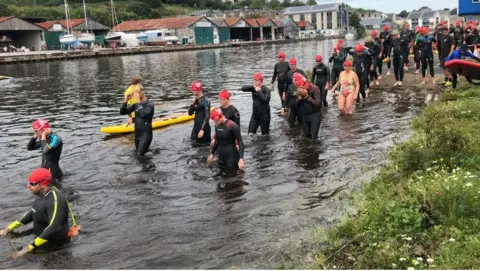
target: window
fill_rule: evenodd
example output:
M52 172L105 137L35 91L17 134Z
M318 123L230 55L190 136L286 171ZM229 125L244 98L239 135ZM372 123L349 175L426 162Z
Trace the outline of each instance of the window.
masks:
M300 14L300 21L305 21L305 14Z
M288 15L288 16L292 21L293 19L293 15Z
M312 24L316 25L317 20L316 13L312 13L311 16L311 20Z

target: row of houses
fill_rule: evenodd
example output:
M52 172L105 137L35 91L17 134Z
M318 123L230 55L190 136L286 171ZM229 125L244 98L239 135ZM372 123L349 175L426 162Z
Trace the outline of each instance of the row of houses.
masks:
M387 25L391 27L402 26L406 23L408 23L412 29L418 26L423 27L428 27L433 28L438 25L440 21L446 21L447 25L454 24L456 20L464 21L465 18L454 15L450 15L450 10L444 11L434 11L430 9L425 9L415 12L411 12L406 18L400 17L393 13L388 13L384 15L387 17L371 18L365 18L361 19L361 23L366 29L373 30L383 29L384 26Z
M296 38L301 30L313 30L313 25L307 22L295 22L288 17L280 20L274 20L267 18L248 19L237 18L214 19L203 16L188 16L171 18L125 21L114 27L112 31L134 34L151 30L166 29L170 31L179 38L188 38L197 44L210 44L228 42L234 40L245 41L268 40ZM60 36L67 30L67 22L63 20L34 23L28 18L10 17L0 17L0 51L4 51L12 46L17 48L24 47L30 50L55 49L61 49ZM111 29L91 19L71 19L69 23L71 33L77 36L87 30L94 33L98 44L104 45L104 38Z

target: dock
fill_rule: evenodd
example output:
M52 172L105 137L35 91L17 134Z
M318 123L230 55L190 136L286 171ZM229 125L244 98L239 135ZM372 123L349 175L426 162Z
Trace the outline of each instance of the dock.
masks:
M179 45L157 46L128 47L124 48L122 47L113 49L111 48L104 48L85 50L59 51L42 51L26 52L0 53L0 65L21 63L71 60L87 58L109 57L140 54L160 53L213 49L252 46L274 44L284 44L304 41L315 40L310 38L298 39L276 40L260 41L238 42L232 42L220 44L198 45Z

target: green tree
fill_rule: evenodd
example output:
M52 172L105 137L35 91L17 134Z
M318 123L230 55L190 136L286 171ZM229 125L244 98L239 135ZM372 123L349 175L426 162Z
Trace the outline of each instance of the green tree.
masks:
M151 12L151 8L148 6L143 2L139 2L133 1L125 6L125 10L139 15L140 16L149 18L148 17L150 16Z
M364 37L365 33L365 28L361 25L360 21L361 22L360 18L356 12L352 12L350 15L349 20L349 26L354 27L356 30L357 38L361 38Z
M143 0L142 2L147 6L154 9L161 8L162 6L162 1L160 0Z
M406 10L401 11L398 15L398 16L406 18L409 14Z
M8 6L6 4L2 3L0 3L0 16L8 16L12 14L9 14Z
M307 5L317 5L317 4L316 0L308 0L307 3Z
M282 6L286 8L286 7L290 7L291 5L291 0L283 0L282 5Z
M277 8L281 7L281 4L279 0L270 0L269 5L269 7L273 9L277 9Z
M457 15L457 8L455 8L451 10L450 15Z
M291 6L304 6L305 4L305 3L299 0L294 0L296 1L292 2Z
M252 3L250 7L256 9L260 9L266 6L266 1L264 0L252 0Z

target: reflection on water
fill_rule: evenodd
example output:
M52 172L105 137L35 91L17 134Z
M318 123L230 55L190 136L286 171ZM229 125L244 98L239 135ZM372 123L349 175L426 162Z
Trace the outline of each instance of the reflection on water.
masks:
M301 69L311 69L315 64L315 55L322 54L326 60L336 40L279 45L91 59L60 62L22 64L0 66L0 74L16 77L14 83L3 88L5 98L0 108L3 132L0 136L1 166L4 180L9 184L2 187L0 224L5 225L22 215L29 207L32 199L24 184L30 171L40 164L40 153L24 151L31 134L30 125L34 118L47 117L65 142L61 165L66 175L62 189L68 194L83 232L70 246L54 253L12 261L7 255L0 260L3 268L225 268L241 264L244 257L257 249L263 250L280 237L307 227L317 226L316 217L339 217L342 213L343 203L335 194L358 185L357 175L365 168L370 169L383 162L386 149L407 135L409 119L424 106L425 95L408 91L374 91L366 102L358 105L354 116L339 116L333 100L324 111L319 140L314 141L303 139L300 126L290 130L283 117L272 113L271 134L267 137L246 135L252 105L251 96L238 90L244 84L250 84L254 73L261 70L269 82L278 50L285 51L288 58L296 57ZM163 116L186 111L192 97L188 89L194 79L203 82L213 106L219 105L216 96L221 89L232 91L232 102L241 112L241 126L244 137L246 171L240 174L225 173L207 165L208 147L190 144L191 122L154 131L152 150L146 157L138 158L134 155L133 135L108 137L100 132L100 127L125 122L126 118L118 114L124 91L135 73L144 77L146 93L152 97L156 107L156 115ZM31 235L0 240L0 252L5 256L32 240ZM279 95L272 95L272 112L277 112L280 107Z

